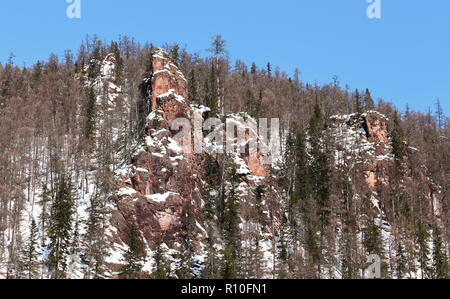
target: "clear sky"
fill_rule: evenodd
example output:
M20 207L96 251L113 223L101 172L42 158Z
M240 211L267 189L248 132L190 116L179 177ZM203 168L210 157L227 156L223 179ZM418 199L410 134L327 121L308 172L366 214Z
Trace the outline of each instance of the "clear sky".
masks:
M172 0L168 1L140 0L81 0L81 19L68 19L65 11L69 4L64 0L2 0L0 4L0 61L5 62L13 51L17 65L30 65L39 59L47 59L51 52L62 55L65 49L77 50L82 39L88 34L97 34L100 39L109 41L121 35L127 35L141 42L150 41L157 45L175 42L186 45L189 51L206 55L205 49L209 47L212 35L221 34L228 42L228 48L231 59L240 58L249 65L254 61L262 67L269 61L291 75L297 66L301 72L303 81L325 83L331 82L333 75L337 75L342 85L347 83L351 89L370 87L374 98L381 97L396 104L402 111L408 102L413 109L425 111L430 107L434 109L435 100L439 97L446 113L450 114L450 0L381 0L381 19L369 19L365 13L369 4L364 0L280 0L276 1L260 0Z

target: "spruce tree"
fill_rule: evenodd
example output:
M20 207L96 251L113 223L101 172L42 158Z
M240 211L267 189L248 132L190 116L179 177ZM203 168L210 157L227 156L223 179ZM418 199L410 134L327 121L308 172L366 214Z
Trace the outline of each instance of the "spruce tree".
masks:
M422 274L421 278L424 279L428 278L430 270L429 267L429 257L430 251L428 243L430 236L424 224L421 220L418 220L416 228L416 234L415 232L416 238L417 250L416 252Z
M250 90L252 89L247 89L245 96L246 106L246 110L247 112L250 116L255 118L256 117L255 112L255 99L252 91Z
M181 244L181 248L178 259L178 266L176 272L178 279L190 279L194 278L194 261L193 234L194 219L193 216L193 206L189 203L184 212L182 218Z
M45 246L46 237L49 226L51 214L51 207L52 195L50 190L48 189L46 184L44 184L43 187L41 195L41 199L38 202L39 207L40 205L41 210L41 214L40 214L38 219L40 224L40 228L42 233L41 244L43 246Z
M254 61L251 66L251 72L253 80L255 79L257 70L257 67Z
M397 168L402 174L403 170L403 165L404 157L406 156L406 152L405 145L406 139L402 128L400 124L400 120L398 115L399 114L395 113L394 120L393 128L391 132L392 153L394 156Z
M180 61L179 52L179 45L175 43L171 48L170 53L170 57L172 62L178 67L179 65L179 59Z
M206 90L207 94L205 102L206 106L210 108L210 115L211 117L215 117L220 110L218 106L219 102L219 97L217 88L216 77L216 73L217 71L215 66L214 63L211 67L210 78L209 78Z
M349 228L350 227L345 226L342 235L341 240L341 273L343 279L356 279L358 271L357 263L354 259L353 251L354 252L353 246L354 236Z
M119 277L122 279L134 279L139 278L139 274L143 267L141 262L142 258L141 259L142 253L142 246L139 234L139 232L135 226L136 225L131 225L128 233L125 242L127 246L127 250L124 252L123 257L125 264L122 268Z
M279 241L277 245L278 252L277 263L276 267L277 277L280 279L285 279L289 278L289 265L290 257L288 249L288 243L287 239L288 231L287 233L288 227L287 221L284 221L280 230L279 237Z
M152 278L157 279L169 279L171 275L171 270L170 263L166 256L166 251L163 246L163 242L161 237L159 236L158 236L155 241L155 251L153 259L154 261L154 265L153 269Z
M210 223L207 228L208 232L206 239L206 256L203 269L201 273L201 278L206 279L220 279L220 263L218 255L218 250L216 249L216 245L217 241L215 235L214 229L212 224Z
M228 180L230 185L226 197L223 230L225 242L225 247L223 251L222 274L222 278L227 279L234 279L239 277L239 256L241 247L239 223L240 219L238 214L240 197L240 192L238 188L240 183L240 177L237 171L237 166L233 163L230 168L228 176Z
M83 237L85 245L85 252L83 258L83 262L86 266L87 276L90 278L103 278L104 270L104 258L106 254L106 246L104 220L104 207L97 193L90 198L90 205L88 209L87 230Z
M369 111L375 109L375 105L370 93L369 89L366 89L366 91L364 97L364 106L366 111Z
M363 198L362 203L361 212L364 216L365 221L363 221L362 229L364 250L367 254L367 256L372 255L377 255L382 262L381 267L381 273L384 278L387 274L387 264L383 261L385 260L384 243L383 239L380 225L376 222L378 216L375 212L371 200L370 201L371 195L367 194Z
M323 233L326 225L328 225L330 213L329 204L329 198L330 194L329 187L330 182L329 155L324 145L323 122L323 115L320 106L316 102L313 115L310 120L309 130L310 144L310 156L312 157L311 168L311 178L314 194L318 207L317 213L320 221L320 228Z
M251 251L251 277L257 279L261 279L263 274L262 270L264 263L264 254L262 250L262 244L263 238L261 235L261 229L260 231L256 231L252 234L251 239L252 250Z
M269 79L271 78L272 72L272 68L270 62L268 62L267 65L267 74Z
M72 197L72 187L69 179L62 176L60 181L55 199L52 206L51 217L48 236L49 234L50 243L49 247L50 251L49 256L49 268L52 278L58 279L66 277L67 257L70 253L72 226L74 207L74 201Z
M370 217L363 229L363 243L365 248L369 255L372 254L376 254L380 256L381 258L382 254L382 240L381 231L378 225L377 225L372 217Z
M96 45L93 51L89 60L88 77L90 79L94 80L98 78L100 74L101 58L100 48Z
M22 268L24 273L28 279L33 279L37 278L39 265L40 248L39 243L39 232L38 227L34 218L31 223L30 230L30 234L28 240L22 253Z
M310 267L316 267L319 272L322 258L320 247L320 240L317 234L321 226L317 217L320 215L317 198L318 193L315 186L317 182L315 178L314 173L309 161L309 156L307 148L307 138L303 131L299 130L296 137L295 146L295 157L296 161L295 170L295 188L290 200L288 208L291 219L291 226L295 227L299 224L294 220L298 209L302 216L304 231L303 241L305 248L309 255ZM321 114L320 109L317 104L315 110L315 115L311 118L309 131L310 139L310 144L315 147L313 155L318 155L320 150L320 134L321 128L320 124ZM309 273L310 278L316 277L315 273ZM299 238L295 234L293 238Z
M121 85L122 83L122 74L124 63L120 50L117 43L113 41L111 44L110 48L110 52L114 53L116 70L115 77L115 84L117 85Z
M354 279L358 277L358 261L354 259L357 255L358 248L357 243L357 224L353 200L354 194L353 188L346 173L341 171L341 178L339 186L341 190L341 202L342 228L342 234L340 242L341 244L341 256L342 277L345 279Z
M433 268L432 270L434 279L446 279L450 278L448 259L445 245L442 238L442 234L440 229L436 224L433 231L433 250L432 254L433 260Z
M86 91L86 101L84 113L85 120L84 131L84 138L85 142L89 144L92 143L92 138L94 137L96 122L96 112L97 108L95 92L94 92L93 88L88 88Z
M219 181L218 164L215 158L211 155L205 153L205 158L204 167L205 171L204 176L204 185L202 191L202 195L205 202L204 209L204 214L208 222L213 222L217 213L218 203L217 196L217 192Z
M358 90L359 89L356 89L354 97L355 99L355 111L358 117L359 117L364 113L364 109L361 96Z
M400 279L405 278L405 277L407 270L407 260L403 246L401 243L402 242L399 242L397 247L396 258L396 266L397 278Z
M211 155L205 153L205 158L204 167L205 171L203 179L204 183L202 191L202 196L205 203L203 211L205 218L206 229L208 233L206 239L206 256L203 269L201 275L202 278L207 279L216 279L220 277L219 268L220 268L218 254L216 247L217 239L215 236L215 227L219 222L219 218L217 214L218 204L219 173L218 167L219 166L215 158Z
M200 104L197 88L197 83L194 69L192 69L189 75L188 82L188 96L189 102L195 104L195 103Z

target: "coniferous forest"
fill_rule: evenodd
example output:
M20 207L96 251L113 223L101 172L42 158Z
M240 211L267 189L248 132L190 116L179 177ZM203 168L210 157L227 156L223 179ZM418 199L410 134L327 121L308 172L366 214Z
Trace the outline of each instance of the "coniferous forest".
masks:
M16 65L13 53L9 60L0 64L0 278L28 279L95 278L155 279L312 278L369 278L372 263L379 261L380 278L450 279L450 122L437 99L425 114L372 97L369 85L353 91L335 76L326 84L302 81L300 69L289 75L268 60L266 65L247 64L240 60L231 61L226 40L218 35L213 37L207 56L189 52L178 44L141 44L126 35L111 43L88 35L76 52L67 51L61 56L53 54L29 67ZM175 117L191 118L195 110L207 117L252 120L259 124L261 119L279 119L281 158L261 166L261 155L219 153L181 154L172 139L176 132L167 124ZM211 130L204 129L199 136L206 137Z

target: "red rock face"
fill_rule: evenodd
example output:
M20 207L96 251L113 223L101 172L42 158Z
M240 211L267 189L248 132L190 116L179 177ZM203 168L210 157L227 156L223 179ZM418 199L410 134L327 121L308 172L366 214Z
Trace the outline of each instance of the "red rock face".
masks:
M182 216L188 208L193 211L195 220L202 224L201 216L199 212L201 183L196 174L198 170L196 166L199 162L197 157L193 156L190 152L184 153L178 150L183 146L192 147L192 138L190 134L178 144L173 137L179 132L170 130L172 121L178 118L189 118L189 106L187 102L187 92L186 81L175 65L171 63L164 52L160 51L155 54L153 61L154 72L152 79L150 100L154 117L149 119L147 143L143 150L136 154L126 174L120 179L122 190L128 190L128 192L120 192L116 200L117 210L113 214L111 222L116 227L121 240L125 240L129 229L133 224L141 232L145 246L152 248L156 237L161 236L163 240L169 247L174 248L182 230ZM203 232L196 225L194 233L200 236Z
M332 117L330 121L329 127L335 134L338 150L344 153L340 156L350 157L347 162L355 163L357 180L361 189L368 193L380 195L379 198L386 198L380 194L385 194L396 188L406 188L407 184L414 184L424 200L424 205L426 205L431 213L440 214L442 208L440 202L440 197L437 186L430 179L426 174L426 166L420 164L415 157L418 153L405 145L407 154L404 158L404 166L405 172L399 179L391 147L391 140L389 136L388 123L389 120L383 115L375 111L371 111L358 118L356 114L345 116ZM397 181L400 180L400 186L395 186L391 185L393 181ZM350 142L344 145L345 140L350 140ZM415 174L413 178L413 171Z
M117 235L113 236L114 242L119 243L125 239L132 224L141 232L145 247L152 248L157 237L161 236L163 240L170 248L175 249L180 236L183 231L183 217L189 208L197 223L194 227L194 234L199 239L204 236L203 223L201 212L201 194L202 186L200 178L204 171L202 164L203 155L193 154L192 134L187 134L179 143L174 139L180 130L172 130L172 122L178 118L191 119L193 112L189 107L186 80L176 66L167 58L167 54L159 50L153 57L153 73L150 90L151 113L148 118L148 133L146 144L140 152L134 155L133 161L119 181L121 188L115 201L117 208L112 214L111 224L117 229ZM256 153L244 159L255 176L265 176L267 172L259 160L260 154ZM194 244L195 249L199 244Z
M144 249L154 249L154 243L157 237L162 237L163 242L170 248L177 250L180 242L180 237L185 229L183 223L188 209L193 217L194 223L192 228L194 239L193 248L200 254L200 243L205 235L201 204L201 194L202 186L201 177L204 173L203 162L204 155L194 154L192 131L177 142L176 137L182 128L173 128L173 122L180 117L189 121L192 126L194 113L189 105L186 80L180 71L168 58L166 53L160 50L153 57L153 71L151 82L149 100L151 104L151 112L147 118L148 122L148 130L145 144L140 151L134 154L131 164L121 173L119 181L120 190L114 199L116 208L112 212L111 223L115 229L112 234L111 241L116 244L123 244L131 227L135 226L141 234ZM261 153L255 153L242 157L252 176L265 177L269 171L260 162ZM244 178L250 189L256 180ZM119 265L111 265L110 268L117 268ZM250 139L247 134L246 140Z
M266 177L267 175L267 171L263 164L262 166L260 159L261 158L261 154L259 153L255 153L251 155L246 159L246 163L247 163L250 170L255 176L262 177Z
M385 145L389 145L389 141L387 125L385 117L378 113L373 112L368 114L364 117L364 121L366 125L367 137L368 141L374 143L376 147L377 154L382 154L385 150Z
M152 89L151 98L152 110L157 110L155 109L161 108L157 100L159 96L165 94L171 90L174 90L177 94L185 99L188 99L187 92L187 83L182 73L178 69L170 60L165 52L159 51L154 55L153 64L153 68Z

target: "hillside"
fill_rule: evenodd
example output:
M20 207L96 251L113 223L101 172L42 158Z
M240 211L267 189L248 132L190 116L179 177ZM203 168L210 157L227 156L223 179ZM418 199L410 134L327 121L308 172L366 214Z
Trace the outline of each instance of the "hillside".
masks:
M204 58L173 45L157 48L150 44L142 46L127 38L107 45L95 39L82 45L76 58L68 52L61 62L55 55L29 69L20 69L11 62L0 68L0 268L0 278L359 278L371 277L367 270L374 255L380 259L382 278L449 278L449 231L450 123L439 108L436 115L407 111L403 113L381 99L375 104L368 89L362 94L341 88L336 77L331 84L320 87L301 82L297 72L292 79L278 69L249 67L239 60L232 68L217 36L215 56Z

